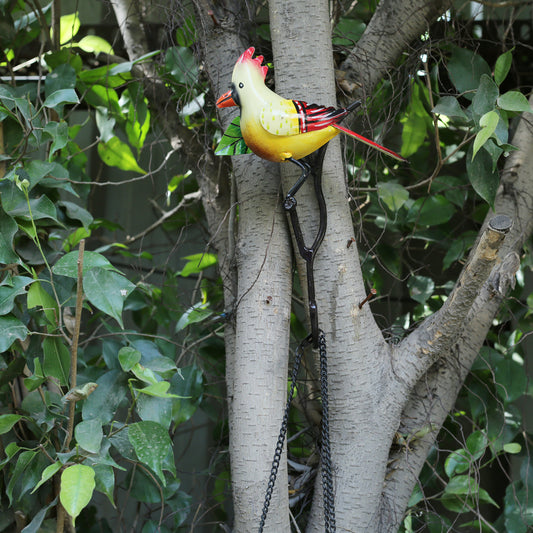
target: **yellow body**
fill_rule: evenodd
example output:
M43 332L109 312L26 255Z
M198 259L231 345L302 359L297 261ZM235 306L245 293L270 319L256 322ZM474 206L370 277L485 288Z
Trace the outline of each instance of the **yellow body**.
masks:
M260 120L255 116L245 117L243 112L241 119L241 129L244 140L247 146L258 156L271 161L278 162L282 162L292 157L298 160L310 154L315 151L339 133L339 129L329 126L321 130L303 133L291 134L280 134L272 133L264 127Z
M237 93L241 111L240 127L246 145L256 154L265 159L276 162L281 162L291 158L298 160L312 153L325 144L339 133L338 129L328 126L320 130L301 133L298 114L292 100L284 99L269 89L264 83L263 73L257 65L249 61L243 61L236 64L232 79L234 89Z

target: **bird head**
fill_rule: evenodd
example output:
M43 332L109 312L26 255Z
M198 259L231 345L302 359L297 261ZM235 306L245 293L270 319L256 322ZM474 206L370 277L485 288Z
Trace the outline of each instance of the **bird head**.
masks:
M241 55L236 64L233 71L231 89L220 97L216 103L217 107L222 108L222 107L241 106L243 99L246 100L248 95L252 96L264 86L264 81L269 67L262 65L263 56L252 57L255 51L254 47L250 47Z

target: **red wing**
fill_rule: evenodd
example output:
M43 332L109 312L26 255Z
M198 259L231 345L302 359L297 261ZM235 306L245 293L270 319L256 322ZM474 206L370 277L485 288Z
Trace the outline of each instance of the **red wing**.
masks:
M322 106L315 104L308 104L304 101L292 100L298 116L300 129L301 133L312 131L320 130L328 126L336 124L344 118L349 113L348 109Z

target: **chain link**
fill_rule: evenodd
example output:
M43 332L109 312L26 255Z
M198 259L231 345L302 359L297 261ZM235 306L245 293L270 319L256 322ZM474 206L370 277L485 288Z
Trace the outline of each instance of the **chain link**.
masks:
M299 370L304 350L307 345L311 343L312 339L309 334L299 345L295 352L295 357L291 374L291 381L283 419L276 446L270 474L267 489L265 496L261 518L258 532L262 533L264 528L265 523L277 476L285 438L287 433L289 413L296 386L297 377Z

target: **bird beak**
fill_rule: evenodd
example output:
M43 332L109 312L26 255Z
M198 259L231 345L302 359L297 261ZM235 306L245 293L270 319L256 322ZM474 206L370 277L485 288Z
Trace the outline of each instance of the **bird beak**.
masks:
M233 98L233 91L231 90L222 95L217 101L216 104L217 107L220 108L236 106L237 105Z

